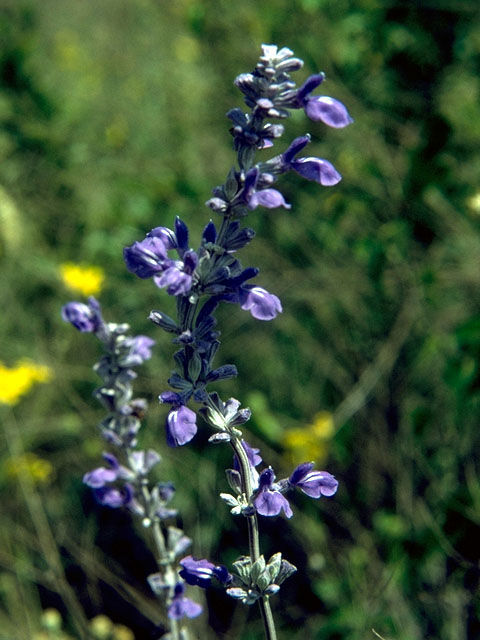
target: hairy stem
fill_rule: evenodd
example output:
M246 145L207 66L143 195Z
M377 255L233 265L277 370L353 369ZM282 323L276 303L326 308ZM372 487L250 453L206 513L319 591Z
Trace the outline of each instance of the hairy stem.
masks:
M152 536L156 552L157 564L166 582L169 586L167 600L166 604L169 605L173 597L176 578L175 572L172 566L171 558L160 523L157 519L153 519L151 527ZM171 640L180 640L178 621L167 616L171 636ZM150 491L147 485L142 483L141 488L141 495L146 515L151 499ZM129 461L132 453L129 448L126 448L126 453Z
M239 439L233 439L231 443L238 461L240 469L242 488L249 501L251 497L252 491L250 465L246 452ZM252 516L247 516L247 520L249 543L249 553L253 564L260 557L259 530L257 514L255 512ZM264 626L265 636L266 640L275 640L277 639L274 621L270 605L268 598L264 597L258 600Z

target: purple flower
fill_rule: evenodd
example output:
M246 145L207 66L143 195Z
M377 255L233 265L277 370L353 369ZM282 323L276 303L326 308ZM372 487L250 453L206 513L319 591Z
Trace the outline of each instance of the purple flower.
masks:
M104 453L103 458L110 468L108 470L104 467L99 467L90 471L83 476L83 482L93 489L97 489L103 486L109 482L114 482L120 474L120 465L116 457L110 453Z
M178 266L175 265L168 268L160 275L154 277L155 284L160 288L166 288L168 294L173 295L187 295L190 291L192 284L192 276L186 273Z
M260 450L258 448L254 448L249 445L249 443L242 439L241 443L247 455L250 464L253 468L257 466L262 462L262 458L259 454ZM234 457L233 465L235 470L239 471L240 469L239 463L236 454Z
M305 157L294 161L291 163L291 167L299 174L306 179L314 181L324 186L333 186L341 181L342 177L331 163L324 159L313 157Z
M253 448L243 439L241 443L247 455L250 468L251 483L253 488L257 488L259 484L259 474L255 467L263 461L259 453L259 449ZM227 470L227 473L230 479L234 484L233 486L237 485L241 488L240 464L237 455L234 455L233 460L233 469Z
M104 467L99 467L85 474L83 478L83 482L92 488L98 488L102 487L106 484L115 481L117 477L117 472L113 469L108 469Z
M167 435L167 444L172 447L184 445L190 441L195 435L197 431L196 418L195 412L183 405L178 408L171 410L167 417L166 427Z
M175 488L172 482L158 482L157 486L159 493L159 497L163 502L167 503L171 500L175 493Z
M97 331L103 322L97 301L92 298L89 301L89 305L79 302L71 302L63 306L61 311L62 319L67 322L70 322L75 328L81 332L93 332Z
M131 272L144 279L148 278L164 270L167 257L166 247L163 239L155 236L151 237L147 237L140 242L136 242L123 250L124 258L127 268Z
M261 287L257 286L251 286L247 285L240 290L240 298L241 308L249 311L254 318L261 320L270 320L276 317L278 313L282 312L282 306L278 297L270 293Z
M297 99L299 106L303 107L307 116L314 121L321 121L328 126L336 128L342 128L354 122L342 102L328 96L310 96L311 92L322 83L325 78L324 74L317 74L309 77L303 85L297 90Z
M325 471L312 471L314 463L303 463L294 470L289 479L289 485L298 488L307 495L313 498L319 498L322 496L331 496L335 494L338 486L338 482L333 475Z
M261 515L270 517L279 515L283 509L287 518L291 518L293 514L288 501L274 486L275 476L273 470L270 466L260 474L259 481L259 486L256 493L256 496L253 500L253 504L257 512Z
M354 122L342 102L328 96L313 96L306 100L304 108L307 116L314 121L321 121L331 127L338 128L342 128Z
M295 160L294 156L302 150L310 142L310 136L306 135L295 139L281 157L284 168L290 168L306 179L318 182L324 186L332 186L336 184L341 180L341 176L330 162L322 158L310 157L303 157Z
M208 588L211 584L213 577L218 580L223 584L227 584L233 579L224 565L217 566L205 559L197 560L190 555L182 559L179 563L182 567L179 574L188 584L204 588Z
M135 473L139 475L147 475L152 468L161 460L161 456L154 450L151 449L147 450L140 450L132 452L129 459L130 464Z
M181 398L179 394L173 391L170 390L162 392L159 396L159 401L162 403L172 404L177 406L181 405Z
M126 355L118 359L121 366L128 367L140 365L145 361L151 358L152 354L150 349L156 342L147 336L140 335L138 336L127 338L123 344L129 349Z
M191 250L183 250L183 256L182 261L170 262L161 275L154 276L154 282L160 288L166 288L168 294L173 295L188 295L191 289L193 280L192 275L198 262L198 257L195 251Z
M271 188L267 188L256 190L257 183L261 177L265 181L266 178L270 178L270 182L274 179L268 174L260 174L258 167L254 167L247 172L242 193L242 197L249 209L254 210L258 205L268 208L276 208L280 206L288 209L292 206L285 202L283 195L278 191Z
M112 454L108 453L104 453L103 456L110 468L100 467L86 473L83 478L83 482L90 487L96 489L102 487L106 484L114 481L118 478L130 478L131 474L127 468L120 465L116 457Z
M276 208L281 206L287 209L291 209L291 205L286 202L282 194L277 190L270 188L268 188L263 190L255 192L248 198L247 204L249 209L253 210L259 205L269 209Z
M155 237L161 239L167 251L178 247L177 239L174 231L166 227L159 226L153 229L147 233L147 237L153 238Z
M95 499L101 504L113 508L119 508L124 506L128 506L132 503L134 494L131 486L127 484L122 488L118 488L106 486L100 487L94 490Z
M196 617L202 613L202 606L183 595L185 590L184 583L177 583L174 592L174 596L168 609L168 617L177 620L185 617L192 618Z

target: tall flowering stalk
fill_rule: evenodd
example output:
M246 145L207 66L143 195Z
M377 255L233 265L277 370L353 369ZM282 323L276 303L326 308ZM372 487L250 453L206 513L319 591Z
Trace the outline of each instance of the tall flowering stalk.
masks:
M335 128L342 128L353 122L343 103L328 96L311 94L326 80L323 73L312 75L298 88L289 75L304 65L288 48L262 45L262 54L253 72L239 75L235 81L249 110L235 108L228 112L237 160L222 185L216 187L206 204L218 218L217 225L211 220L205 225L198 249L191 249L187 224L177 217L173 228L157 227L148 232L145 238L124 249L124 258L129 271L144 279L150 279L176 300L176 318L156 309L150 313L151 321L173 336L175 369L168 380L170 388L160 393L160 401L171 406L166 421L166 442L173 447L186 445L197 433L199 415L212 433L208 441L213 444L227 444L232 448L233 463L226 476L232 492L220 495L233 515L245 518L248 531L248 553L233 563L232 572L207 560L187 556L180 560L180 576L186 583L206 588L214 581L224 586L228 595L246 604L259 603L267 640L275 640L276 632L269 600L279 589L284 580L297 569L277 552L267 561L261 553L259 542L259 517L293 516L286 494L296 489L313 498L334 495L339 484L329 472L314 470L313 462L305 462L296 467L288 477L278 480L272 467L256 470L262 462L259 450L251 447L244 436L243 426L250 418L250 410L234 398L223 400L212 385L238 374L233 364L216 365L215 361L220 344L215 311L223 303L238 305L259 321L273 320L283 308L276 295L251 282L259 273L258 268L241 266L237 253L254 238L255 230L242 224L244 218L258 207L291 209L283 195L274 186L280 176L290 171L326 187L336 185L342 177L327 159L300 155L311 140L308 134L294 139L286 149L266 160L256 161L257 151L273 148L284 132L284 125L272 122L287 119L292 109L303 109L309 118Z
M234 365L215 366L214 362L220 343L214 315L217 306L224 302L236 304L259 320L272 320L283 310L279 298L260 286L248 284L258 273L258 269L241 267L237 254L255 235L253 229L242 226L241 221L251 211L259 207L290 209L282 194L272 186L282 174L292 171L324 186L336 185L342 177L328 160L310 156L298 156L310 142L310 135L295 138L285 151L265 161L255 163L256 151L272 147L284 131L283 125L269 122L288 118L291 109L303 109L310 118L336 128L346 127L352 120L343 104L332 97L311 94L326 79L322 73L311 76L298 89L289 75L304 64L289 49L263 45L260 59L253 73L240 74L235 81L250 111L235 107L227 115L231 121L238 166L231 169L224 183L213 190L213 197L205 204L220 217L219 229L211 219L205 227L197 251L190 249L188 226L177 217L173 229L158 227L151 230L144 239L123 250L127 268L141 278L152 278L155 285L177 299L177 317L173 319L161 311L153 311L149 318L164 330L175 335L173 342L180 347L173 356L177 367L168 380L171 389L160 394L161 402L172 405L166 421L167 442L172 446L185 445L196 435L198 412L214 433L208 440L212 443L227 443L233 448L234 464L227 474L233 494L220 494L233 513L245 517L248 525L249 553L234 564L235 575L226 584L227 594L248 604L259 602L268 639L276 637L269 599L295 568L276 553L267 563L260 552L258 516L273 517L283 512L289 519L292 511L285 494L295 488L314 498L334 495L338 483L329 472L315 471L309 462L299 465L288 478L277 481L273 469L268 467L258 474L256 468L262 461L258 450L249 447L240 428L250 417L250 411L233 398L224 402L216 391L210 391L211 384L238 375ZM189 583L207 587L208 579L197 580L197 574L208 575L210 562L189 557L182 562L182 576ZM199 407L196 412L186 404L193 400Z

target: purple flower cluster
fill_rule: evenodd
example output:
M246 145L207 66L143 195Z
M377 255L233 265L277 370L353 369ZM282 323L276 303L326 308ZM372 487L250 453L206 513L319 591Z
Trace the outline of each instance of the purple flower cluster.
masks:
M124 249L124 257L127 269L141 278L146 279L152 277L155 284L160 288L165 288L170 295L179 296L188 295L192 287L192 276L198 261L196 253L188 248L188 230L185 224L177 217L175 224L175 232L165 227L158 227L150 231L144 239ZM169 258L167 252L171 250L175 250L177 254L177 260Z
M175 585L174 592L174 596L167 610L168 617L175 620L178 620L184 617L191 618L198 617L202 612L202 606L192 600L184 595L185 589L184 583L179 582Z
M150 518L155 517L161 520L176 516L177 510L165 508L167 504L174 495L174 486L170 483L158 483L152 494L152 499L147 512L143 503L137 494L150 471L161 459L158 453L153 450L144 451L136 450L129 455L129 467L120 464L116 456L110 453L104 453L103 458L109 467L99 467L85 474L82 481L93 490L95 498L100 504L114 508L125 507L137 515Z
M184 579L187 584L198 586L205 588L209 587L214 579L224 585L230 584L232 577L224 565L215 565L209 561L204 559L197 560L191 556L181 559L179 563L182 567L179 575Z
M88 305L80 302L71 302L63 306L61 312L63 320L72 324L78 330L83 333L94 333L98 331L105 325L101 314L100 307L95 298L90 297L88 301Z

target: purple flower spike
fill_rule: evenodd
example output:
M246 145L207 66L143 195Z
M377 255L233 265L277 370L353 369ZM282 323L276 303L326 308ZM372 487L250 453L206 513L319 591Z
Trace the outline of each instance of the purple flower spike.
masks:
M225 566L216 566L208 560L204 559L197 560L190 555L182 559L179 564L183 567L179 574L188 584L204 588L208 588L211 584L213 577L225 584L229 583L232 578Z
M254 506L257 512L261 515L270 517L279 515L283 509L286 518L293 517L293 513L287 499L278 491L274 487L275 475L272 468L268 468L261 473L259 479L259 487L257 491L257 495L253 501Z
M182 583L179 583L175 586L174 597L168 609L168 618L177 620L185 617L192 618L196 617L202 613L202 607L189 598L184 596L185 587Z
M311 498L319 498L322 496L331 496L336 493L338 486L338 482L333 475L325 471L312 471L314 463L303 463L294 470L289 479L289 484L294 487L298 488Z
M331 163L324 159L313 157L306 157L292 161L290 164L291 168L304 178L317 182L324 186L332 186L341 181L342 177Z
M167 444L172 447L181 446L189 442L195 435L197 431L196 418L195 412L183 405L176 409L172 409L168 415L166 424L167 436Z
M304 107L306 115L313 121L320 121L329 126L335 128L343 128L354 122L342 102L328 96L314 96L306 99Z
M147 236L143 241L133 243L131 246L124 248L123 252L126 265L128 270L143 279L146 279L160 272L164 269L164 261L167 260L166 246L162 238L156 236L152 237Z
M242 289L240 294L241 300L241 308L249 311L254 318L261 320L271 320L276 317L278 313L282 312L282 308L281 303L278 297L270 293L261 287L255 286L250 288L246 287Z
M94 332L98 329L101 318L91 307L83 303L77 302L70 302L62 307L61 315L63 320L72 324L75 328L81 332Z

